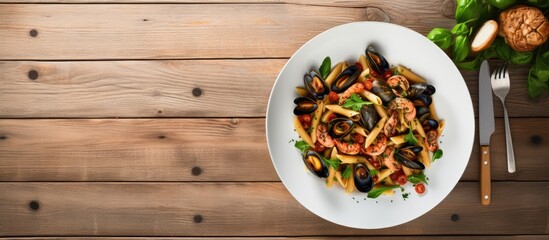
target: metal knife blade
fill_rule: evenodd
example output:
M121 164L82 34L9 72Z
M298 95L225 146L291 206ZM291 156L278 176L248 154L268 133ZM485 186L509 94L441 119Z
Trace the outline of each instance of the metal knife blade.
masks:
M491 200L491 188L490 157L490 138L495 128L492 97L492 93L489 64L485 59L481 65L479 76L479 133L480 153L480 185L481 201L482 205L489 205Z
M492 95L492 91L490 77L490 71L489 66L487 60L484 60L481 65L479 76L479 141L481 145L489 145L491 135L494 131L495 126L494 117Z

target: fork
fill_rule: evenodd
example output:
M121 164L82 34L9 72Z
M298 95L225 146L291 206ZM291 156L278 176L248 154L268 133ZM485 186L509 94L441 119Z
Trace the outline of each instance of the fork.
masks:
M501 101L503 106L504 112L504 116L506 139L507 158L508 170L509 173L514 173L516 169L515 166L515 160L513 147L510 128L507 111L505 103L506 97L510 89L510 82L509 73L507 69L507 63L503 63L505 64L500 64L492 74L491 77L491 83L492 89L494 93Z

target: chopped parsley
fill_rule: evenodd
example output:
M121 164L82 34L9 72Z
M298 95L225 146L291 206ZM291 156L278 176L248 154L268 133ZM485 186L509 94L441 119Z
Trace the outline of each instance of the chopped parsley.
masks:
M302 140L298 141L293 145L302 152L302 154L306 153L310 146L305 141Z

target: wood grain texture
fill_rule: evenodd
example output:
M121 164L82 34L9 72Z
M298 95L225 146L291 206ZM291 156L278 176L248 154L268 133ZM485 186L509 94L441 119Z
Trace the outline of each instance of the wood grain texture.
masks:
M106 183L0 183L0 210L3 214L0 220L0 235L15 236L19 235L34 236L58 234L68 236L74 235L125 236L277 236L357 235L448 234L548 234L549 185L538 182L515 183L511 182L496 182L494 186L492 205L481 206L478 199L478 183L460 183L440 205L425 215L409 223L388 229L368 230L351 229L333 224L314 215L294 200L281 183L140 183L136 184ZM28 202L32 200L39 202L40 207L36 212L29 209ZM202 220L199 224L193 221L194 215L202 215ZM454 222L450 219L452 214L459 214L459 220ZM376 204L371 199L361 204Z
M279 181L269 156L265 136L264 119L119 119L95 120L79 119L77 120L0 120L0 181ZM503 123L502 119L496 120L496 130L492 136L491 146L492 152L492 180L548 181L549 166L546 162L548 151L549 126L545 118L519 118L511 119L513 138L517 163L517 172L511 175L507 172ZM468 166L461 180L479 180L479 146L476 136ZM194 176L191 169L195 167L199 167L203 170L199 176ZM291 150L293 143L284 142Z
M358 21L388 21L409 27L423 34L427 34L434 26L450 27L454 20L444 15L441 9L444 2L439 0L427 1L399 1L395 2L375 1L375 7L350 8L346 7L333 7L287 4L210 4L93 4L79 5L69 4L8 4L0 5L0 34L0 59L31 59L35 60L56 59L139 59L238 58L289 57L304 43L316 35L328 29L341 24ZM34 28L39 34L35 37L31 37L28 32ZM416 17L429 14L428 18ZM414 14L402 14L405 12L414 12Z
M372 235L368 236L327 236L305 237L237 237L239 238L231 237L92 237L16 237L5 238L0 237L0 239L31 240L53 239L64 240L142 240L146 239L147 240L234 240L238 239L249 240L336 240L340 239L349 240L372 239L403 239L410 240L433 239L441 239L441 236L431 236L427 235L417 236L381 236ZM486 235L480 236L474 236L468 235L466 236L444 236L444 239L457 240L534 240L538 240L547 239L548 235L494 235L490 236Z
M53 118L138 117L264 117L270 92L280 69L286 64L287 59L256 59L254 60L186 60L164 61L96 61L62 62L38 62L34 61L12 62L0 61L0 118ZM549 95L536 102L529 99L526 93L526 85L527 67L513 67L511 71L512 87L507 99L507 105L510 117L549 117ZM462 71L473 101L474 109L478 112L478 71ZM493 97L495 116L503 117L503 110L498 99ZM192 94L193 88L200 88L202 93L198 98ZM38 75L36 80L29 79L29 73L33 69ZM298 78L296 85L300 83Z

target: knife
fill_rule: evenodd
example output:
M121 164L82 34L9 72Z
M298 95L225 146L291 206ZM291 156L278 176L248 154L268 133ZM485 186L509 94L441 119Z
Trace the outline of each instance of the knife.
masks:
M480 183L481 201L482 205L489 205L491 200L491 187L490 164L490 138L495 128L493 108L492 93L490 77L490 71L488 61L484 60L481 65L479 76L479 138L481 159L480 164Z

